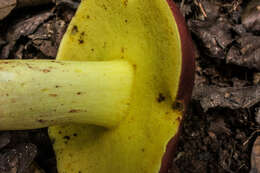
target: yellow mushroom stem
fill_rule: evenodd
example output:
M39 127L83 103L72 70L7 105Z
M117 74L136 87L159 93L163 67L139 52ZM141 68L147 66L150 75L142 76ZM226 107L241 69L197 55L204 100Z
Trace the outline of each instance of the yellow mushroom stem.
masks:
M32 129L46 127L52 125L71 123L81 123L97 125L107 127L111 127L116 126L123 117L127 114L127 110L129 106L133 79L133 66L127 62L123 61L89 62L44 60L5 60L0 62L0 130Z

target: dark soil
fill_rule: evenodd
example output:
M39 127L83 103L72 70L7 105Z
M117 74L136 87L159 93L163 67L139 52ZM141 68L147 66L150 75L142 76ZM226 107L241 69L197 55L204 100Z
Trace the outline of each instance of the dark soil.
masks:
M259 134L260 108L260 0L249 1L237 0L187 0L185 1L176 1L186 19L197 49L196 64L196 76L194 92L190 107L183 125L182 134L179 142L178 151L173 161L173 167L171 172L179 173L247 173L251 170L250 157L253 144ZM54 59L61 39L79 3L79 0L57 0L55 4L51 4L16 9L6 18L0 22L0 57L4 59ZM38 171L49 173L56 173L55 158L46 129L30 131L0 132L0 173L32 173Z

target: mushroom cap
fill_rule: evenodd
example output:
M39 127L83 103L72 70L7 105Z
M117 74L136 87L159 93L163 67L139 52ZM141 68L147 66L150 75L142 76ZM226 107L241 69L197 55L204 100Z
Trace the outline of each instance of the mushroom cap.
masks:
M176 18L180 17L175 5L165 0L82 0L78 10L71 22L60 46L57 59L62 60L95 61L106 61L122 59L132 63L135 73L131 101L128 114L117 127L110 129L89 125L78 125L73 124L53 127L49 127L49 134L55 143L53 144L57 159L58 171L69 173L81 172L88 173L110 173L114 172L125 173L165 173L169 167L179 131L187 103L189 99L193 83L194 59L193 47L190 38L182 18L181 22ZM185 32L178 29L186 29Z

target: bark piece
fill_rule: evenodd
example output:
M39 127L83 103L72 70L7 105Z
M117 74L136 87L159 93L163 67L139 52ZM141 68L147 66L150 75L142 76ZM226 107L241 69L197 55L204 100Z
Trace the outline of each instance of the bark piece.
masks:
M16 6L16 0L1 0L0 3L0 20L4 19Z
M233 109L249 108L251 107L260 101L260 85L256 86L246 87L239 88L231 87L224 88L205 86L195 87L193 91L193 99L199 101L204 111L206 111L210 108L223 107Z

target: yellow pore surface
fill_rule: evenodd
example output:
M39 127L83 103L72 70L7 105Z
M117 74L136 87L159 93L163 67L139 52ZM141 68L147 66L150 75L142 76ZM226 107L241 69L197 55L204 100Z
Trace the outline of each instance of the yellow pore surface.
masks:
M58 169L59 173L157 173L160 169L162 158L166 150L167 143L177 133L180 124L179 121L182 117L182 112L173 108L177 93L181 67L181 53L180 40L176 23L166 0L82 0L81 4L66 33L61 44L57 60L64 60L93 61L105 61L121 59L130 62L135 70L131 101L129 111L126 116L117 127L110 129L89 125L83 125L73 124L61 126L57 126L49 128L49 135L54 141L54 148L57 158ZM109 101L109 98L102 99ZM111 109L117 109L116 106Z

